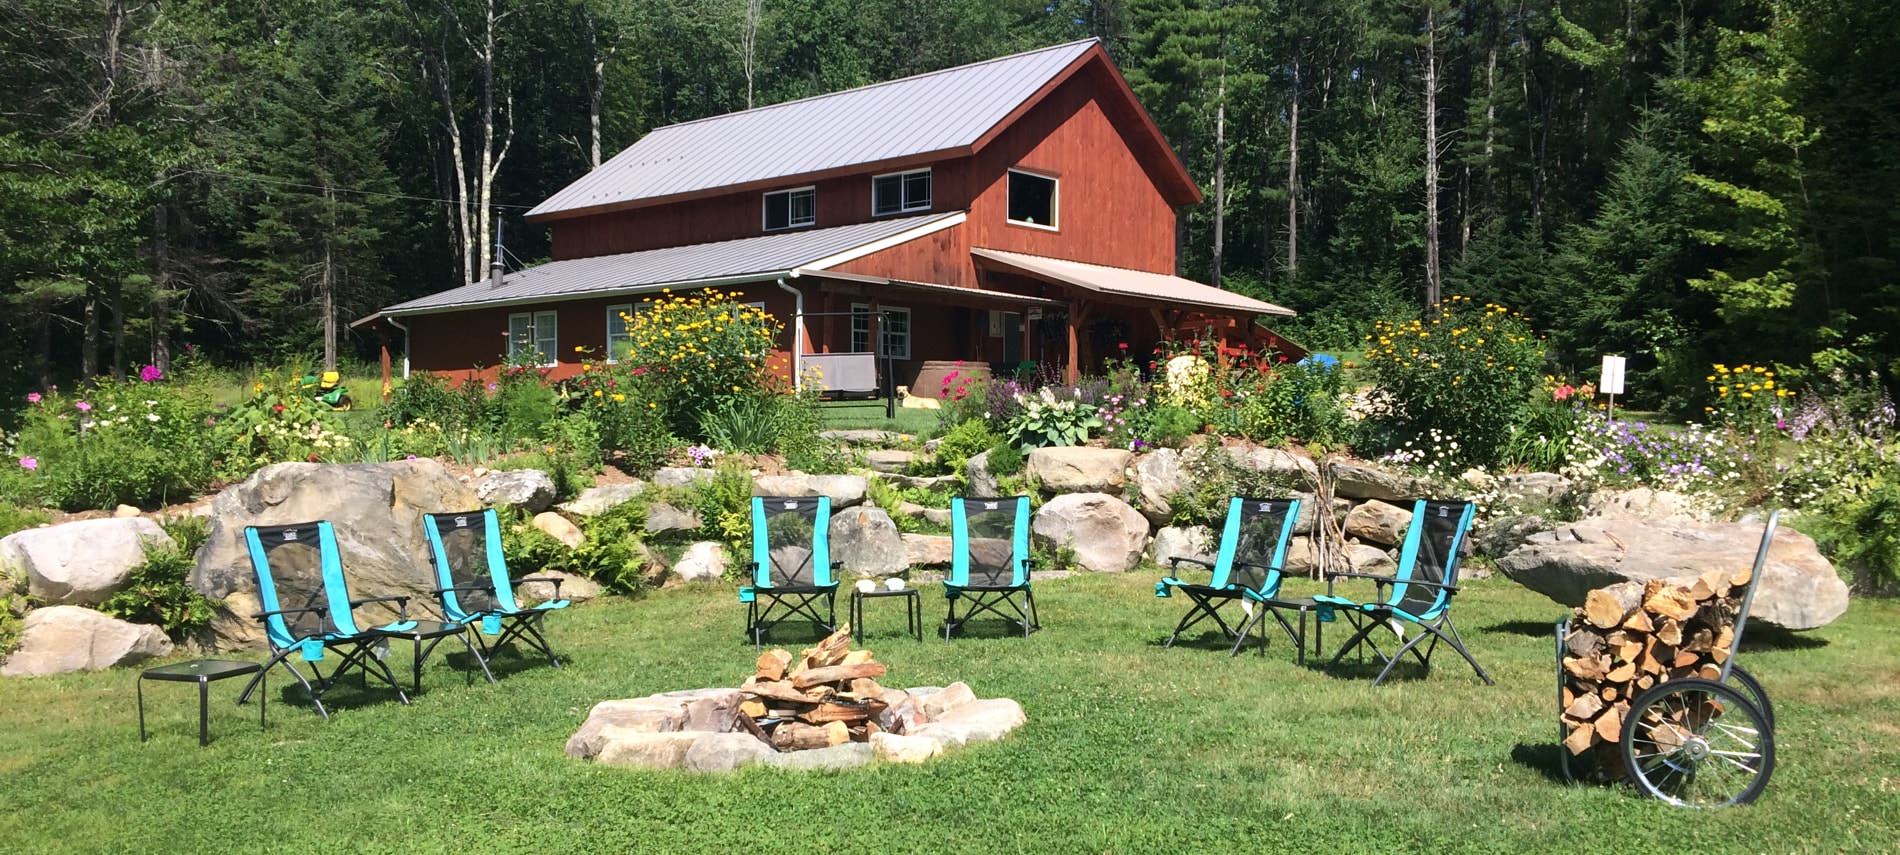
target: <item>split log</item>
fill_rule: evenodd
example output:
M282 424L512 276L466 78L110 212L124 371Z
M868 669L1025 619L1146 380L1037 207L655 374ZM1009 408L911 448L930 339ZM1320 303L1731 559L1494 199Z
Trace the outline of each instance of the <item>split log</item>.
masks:
M822 730L827 746L839 745L851 741L851 734L848 725L841 721L833 721L823 727Z
M759 725L754 716L746 713L742 710L736 718L740 730L757 738L768 745L773 745L773 738Z
M779 724L772 733L772 743L781 751L807 750L827 747L838 743L830 741L830 736L827 728L796 721L787 721ZM841 728L843 723L837 723Z
M794 688L802 690L823 684L846 683L859 678L872 678L884 676L887 668L882 664L874 661L851 665L835 665L810 668L799 673L791 678L791 683Z
M776 681L784 679L792 660L792 655L784 649L773 649L759 655L755 670L755 676L764 681Z
M759 698L796 704L821 702L823 697L798 690L793 683L785 681L762 681L755 678L741 685L741 691Z
M837 721L852 723L861 722L876 717L883 709L883 702L874 700L855 704L831 703L821 704L802 716L802 720L815 724L825 724Z
M1589 592L1582 610L1585 620L1591 625L1605 629L1611 629L1621 624L1624 620L1625 608L1617 598L1604 589L1597 589Z

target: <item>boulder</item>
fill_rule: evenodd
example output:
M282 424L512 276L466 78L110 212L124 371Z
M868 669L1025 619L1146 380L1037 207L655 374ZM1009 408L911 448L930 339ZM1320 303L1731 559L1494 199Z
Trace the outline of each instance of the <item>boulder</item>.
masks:
M848 444L874 446L886 446L900 444L915 438L908 434L878 429L830 429L818 432L818 437Z
M1480 523L1473 528L1473 545L1476 553L1495 558L1501 557L1523 545L1532 535L1553 530L1560 524L1538 515L1528 514L1499 517Z
M1148 553L1150 562L1166 570L1172 570L1172 559L1179 557L1212 562L1218 545L1217 537L1211 528L1203 526L1170 527L1159 528L1156 532Z
M754 479L752 496L794 497L825 496L830 498L833 512L855 505L863 501L867 488L866 478L858 475L817 475L799 472L792 472L778 475L761 475Z
M740 732L706 733L694 741L682 757L682 767L690 771L713 773L732 771L752 764L766 762L778 754L776 749L748 733Z
M1139 493L1139 510L1151 523L1158 526L1167 525L1172 519L1172 499L1189 488L1190 481L1182 465L1181 453L1174 449L1162 448L1141 456L1134 466L1134 475Z
M138 516L93 519L22 530L0 539L0 578L15 580L12 586L0 586L0 591L23 584L27 592L42 602L53 604L97 605L126 585L133 570L145 562L148 548L176 546L170 537L152 519Z
M703 541L690 544L672 565L672 572L685 581L716 581L723 577L731 562L727 549L719 542Z
M1391 547L1402 542L1413 517L1412 510L1377 500L1370 500L1358 505L1348 512L1343 525L1344 534L1374 544Z
M1248 469L1277 476L1291 486L1303 487L1317 481L1318 467L1310 457L1280 448L1252 447L1235 447L1228 452L1237 464Z
M1674 522L1616 517L1591 518L1528 537L1526 543L1498 560L1496 565L1506 576L1567 606L1581 606L1590 590L1623 582L1696 576L1713 569L1733 571L1751 567L1763 529L1755 524ZM1825 625L1846 612L1849 588L1808 537L1784 525L1778 529L1759 586L1750 619L1787 630L1807 630Z
M1585 516L1642 520L1707 521L1710 515L1705 509L1698 507L1691 496L1670 491L1638 487L1624 491L1606 491L1593 494L1585 504Z
M585 541L585 534L573 523L557 513L544 511L535 515L530 522L532 526L560 542L570 549L578 549Z
M649 534L661 534L675 532L693 531L702 527L703 523L698 513L692 510L682 509L666 503L656 502L648 505L644 530Z
M1334 461L1331 466L1335 481L1335 494L1340 497L1359 500L1372 499L1391 501L1416 498L1427 494L1430 486L1421 479L1369 464L1358 462Z
M602 730L599 738L600 748L591 758L597 762L608 765L641 767L656 769L672 769L680 767L694 744L708 734L693 732L650 732L609 726Z
M953 561L952 538L948 536L907 533L902 533L900 537L904 547L906 563L911 567L947 566Z
M939 475L927 476L909 475L898 473L878 473L875 477L896 487L931 490L943 487L953 486L958 480L958 475Z
M965 466L965 475L969 495L982 497L999 495L1001 491L997 477L988 470L989 450L967 458Z
M1311 534L1318 524L1321 513L1321 505L1316 495L1312 493L1298 493L1294 495L1302 502L1299 516L1295 521L1294 534ZM1343 521L1344 515L1352 509L1353 503L1345 499L1335 498L1332 503L1332 516L1335 521Z
M922 517L928 522L934 525L946 527L952 526L953 518L952 512L948 509L927 508L922 511Z
M605 732L609 727L628 732L640 731L656 733L678 731L685 721L685 706L702 693L686 692L627 699L601 701L593 706L587 718L567 742L565 750L568 756L583 759L595 757L605 744ZM707 693L722 692L731 690L703 690Z
M861 576L880 576L901 573L907 566L905 545L894 522L884 510L870 505L834 510L828 530L830 555L834 567Z
M560 505L559 509L564 513L585 517L598 516L637 497L646 489L646 483L637 480L632 482L601 485L585 489L572 500Z
M560 578L559 597L577 605L601 596L603 589L599 584L588 578L560 571L544 570L532 573L533 578ZM524 606L555 599L556 586L549 582L527 582L516 587L515 593Z
M25 618L17 647L0 666L0 676L41 676L127 665L172 653L173 644L159 627L129 623L89 609L70 605L61 605L33 610Z
M973 691L965 682L957 681L929 693L919 696L923 712L929 720L937 720L949 711L977 699Z
M1387 551L1376 546L1357 543L1347 544L1345 554L1347 567L1353 572L1368 572L1373 573L1396 571L1396 563Z
M1504 474L1496 479L1496 485L1503 500L1508 503L1531 501L1552 504L1559 502L1571 493L1573 485L1569 479L1555 473L1543 472Z
M880 449L864 453L866 465L875 472L890 474L902 473L917 458L913 452L895 449Z
M1289 542L1285 563L1285 571L1290 574L1310 575L1319 569L1319 557L1313 538L1306 536L1294 536Z
M427 458L372 464L279 463L259 470L242 482L224 489L212 502L208 540L199 552L190 582L203 596L227 600L204 643L218 650L261 645L263 633L249 617L256 609L256 581L242 537L244 526L282 524L319 520L331 520L354 595L360 596L411 595L411 606L432 602L436 582L421 520L424 513L464 511L481 506L478 497L439 462ZM233 594L241 592L247 597L231 600Z
M1015 700L1004 698L970 700L951 708L940 717L931 719L905 735L928 738L938 742L946 748L958 747L968 743L996 741L1027 721L1023 711Z
M1126 481L1126 473L1133 456L1131 452L1121 449L1070 446L1033 449L1027 456L1026 470L1037 479L1045 493L1077 493L1117 491Z
M1068 547L1074 551L1075 561L1082 568L1099 572L1124 572L1134 567L1139 561L1146 545L1148 532L1148 520L1121 499L1102 493L1070 493L1053 497L1035 512L1031 530L1038 541L1052 548Z
M112 516L116 518L123 518L136 517L142 515L142 511L138 508L134 506L125 504L118 504L113 511Z
M712 480L715 476L714 472L710 469L690 467L664 467L654 471L651 476L651 483L657 487L678 488L690 487L699 483Z
M539 513L553 506L558 490L553 480L546 472L534 468L493 472L480 479L476 485L476 495L483 505L523 508L531 513Z
M902 735L880 730L870 736L869 743L878 759L891 762L916 764L926 762L942 754L943 746L941 742L927 737Z

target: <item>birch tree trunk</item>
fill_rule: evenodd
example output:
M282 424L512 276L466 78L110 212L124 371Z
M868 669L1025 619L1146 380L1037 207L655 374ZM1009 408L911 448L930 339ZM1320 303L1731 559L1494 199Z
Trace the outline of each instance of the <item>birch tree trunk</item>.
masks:
M1299 165L1300 145L1299 141L1301 81L1299 60L1295 55L1291 68L1292 85L1289 106L1289 130L1287 154L1287 183L1288 201L1286 215L1287 248L1286 261L1286 275L1290 282L1297 276L1299 232Z
M742 72L745 79L745 102L747 110L754 106L754 94L756 70L756 59L757 39L762 19L762 0L743 0L744 4L739 35Z
M336 327L334 254L332 236L336 230L334 190L326 184L323 191L328 217L326 232L323 240L320 277L320 297L323 333L323 368L327 371L336 370L337 331Z
M1215 172L1214 177L1214 213L1211 268L1211 284L1217 288L1222 288L1226 199L1225 186L1225 132L1226 124L1225 81L1225 39L1223 35L1219 49L1222 54L1220 71L1217 80L1216 107L1216 131L1214 145Z

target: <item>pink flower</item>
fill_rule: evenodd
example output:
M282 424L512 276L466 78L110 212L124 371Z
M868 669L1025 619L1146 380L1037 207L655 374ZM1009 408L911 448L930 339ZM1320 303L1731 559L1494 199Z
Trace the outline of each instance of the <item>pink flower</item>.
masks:
M142 366L139 372L139 377L142 382L149 383L156 382L163 379L164 375L163 371L155 365L149 364Z
M42 395L37 392L32 392L27 394L26 399L30 404L39 404L42 400Z
M75 407L79 412L88 412L92 409L92 405L84 400L76 402Z
M38 462L36 458L28 456L18 458L18 463L21 468L31 471L36 470L38 466Z

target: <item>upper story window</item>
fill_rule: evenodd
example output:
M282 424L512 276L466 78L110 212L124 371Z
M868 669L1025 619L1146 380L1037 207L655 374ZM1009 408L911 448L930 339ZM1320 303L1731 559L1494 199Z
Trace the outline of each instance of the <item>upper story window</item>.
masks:
M930 210L932 206L931 171L926 169L874 176L872 192L873 198L872 212L874 216Z
M763 229L768 231L815 225L815 190L812 186L787 190L770 192L763 195Z
M1058 182L1056 178L1019 170L1010 169L1007 178L1007 219L1013 223L1055 230L1058 226Z

